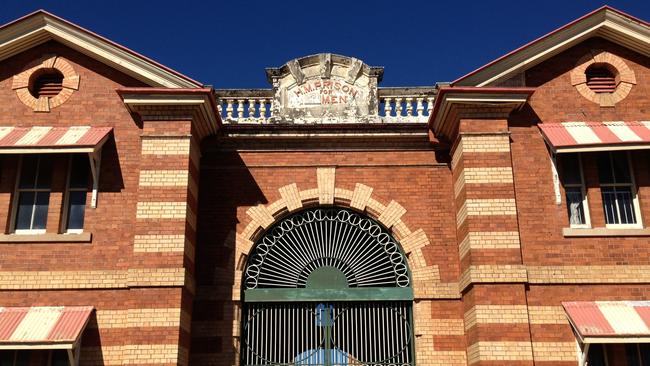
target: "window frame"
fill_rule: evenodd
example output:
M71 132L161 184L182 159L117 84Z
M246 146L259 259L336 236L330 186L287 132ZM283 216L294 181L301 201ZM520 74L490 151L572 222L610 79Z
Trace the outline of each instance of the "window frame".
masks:
M638 229L643 228L643 224L640 206L638 198L636 181L635 180L634 171L629 151L623 151L627 165L630 178L630 183L601 183L599 179L599 188L602 200L603 187L611 188L624 187L629 187L632 197L632 206L636 219L636 223L632 224L607 224L607 216L605 213L604 199L602 204L605 227L609 229ZM612 170L612 176L615 177L614 168L614 161L612 154L619 151L605 151L608 155L610 159L610 166ZM617 199L616 202L617 213L620 213L618 201Z
M52 181L49 188L20 188L20 182L24 164L24 159L27 154L21 154L19 160L12 200L12 204L10 222L11 233L18 235L34 235L45 234L47 231L47 221L46 224L46 228L42 229L16 229L19 201L21 192L49 192L51 195L52 189ZM38 177L42 156L40 154L37 156L38 160L36 171L35 181L38 182ZM33 226L34 210L32 212L32 224ZM49 214L50 204L48 200L48 216Z
M66 184L64 193L63 198L63 207L61 211L62 215L60 221L60 233L67 234L80 234L84 233L84 228L78 229L68 229L68 218L70 207L70 192L84 192L87 196L88 190L87 182L85 188L74 188L70 186L70 182L72 174L72 171L75 154L69 154L67 166ZM88 201L86 196L86 202L84 206L84 220L85 218L85 211L87 207ZM85 226L85 220L84 223Z
M570 216L567 217L570 229L571 228L589 229L592 228L591 224L591 220L586 186L584 176L584 171L582 159L582 154L578 151L577 156L578 163L580 183L565 183L564 177L560 176L564 193L564 197L567 213L569 209L568 204L570 203L567 199L567 188L575 188L579 187L581 191L582 195L582 202L584 214L585 222L584 224L572 224ZM562 159L560 159L560 167L562 164Z

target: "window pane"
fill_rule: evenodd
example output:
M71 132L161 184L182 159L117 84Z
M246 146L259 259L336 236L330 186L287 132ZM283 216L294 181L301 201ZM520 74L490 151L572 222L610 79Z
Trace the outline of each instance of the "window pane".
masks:
M569 221L570 225L583 225L586 223L583 204L583 198L582 189L579 187L570 187L566 189L566 198Z
M14 352L16 351L10 350L4 350L0 351L0 366L13 366L14 356Z
M641 356L641 365L644 366L650 366L650 344L644 343L643 344L639 344Z
M51 185L52 169L52 158L46 155L41 157L39 161L38 176L36 186L38 188L49 189Z
M30 355L29 351L23 351L16 351L16 353L15 366L27 366L29 363L29 355Z
M587 362L589 366L606 366L604 354L603 346L599 344L591 344L589 349Z
M72 160L70 175L70 188L87 188L88 184L89 172L89 160L88 156L80 154L74 154Z
M621 224L635 224L636 220L634 208L633 196L630 187L618 187L615 189L616 193L616 197L619 209L619 216L621 220Z
M612 160L614 171L614 178L617 183L631 183L631 178L628 159L627 158L627 152L616 152L612 154Z
M19 186L19 188L34 188L35 186L36 175L38 159L38 155L23 155L20 169L21 171Z
M616 193L614 187L602 187L601 191L606 224L616 224L620 223L618 215L618 211L616 207Z
M606 183L614 183L615 181L613 176L612 171L611 157L609 152L598 152L597 155L597 162L599 174L599 180L601 184Z
M633 197L631 187L602 187L601 189L606 222L608 224L636 224L636 214L635 216Z
M581 177L581 173L579 159L579 154L560 154L559 159L560 177L564 185L565 184L582 184Z
M18 204L16 217L16 221L15 230L27 230L31 229L31 221L35 198L35 192L20 192L18 200Z
M69 361L67 353L65 350L53 350L52 353L50 366L69 366Z
M625 344L625 348L627 363L627 365L640 365L639 361L638 344L633 343L631 344Z
M50 192L36 192L36 202L34 208L34 217L33 222L32 229L44 229L46 228L49 200Z
M83 229L85 207L86 201L86 197L87 193L84 191L70 191L69 194L69 199L68 216L67 221L68 229Z

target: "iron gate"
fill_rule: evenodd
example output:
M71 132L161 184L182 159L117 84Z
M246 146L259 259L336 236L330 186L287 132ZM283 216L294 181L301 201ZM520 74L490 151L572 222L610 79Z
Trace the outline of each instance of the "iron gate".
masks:
M397 242L386 228L364 214L336 207L306 209L287 217L270 227L258 240L248 259L242 280L243 288L243 302L241 348L241 365L299 365L322 366L371 365L415 365L411 307L413 295L406 257Z
M412 332L410 328L411 308L409 302L380 302L368 303L346 302L327 303L255 304L248 304L245 311L243 349L242 348L243 365L295 365L324 366L368 365L413 365Z

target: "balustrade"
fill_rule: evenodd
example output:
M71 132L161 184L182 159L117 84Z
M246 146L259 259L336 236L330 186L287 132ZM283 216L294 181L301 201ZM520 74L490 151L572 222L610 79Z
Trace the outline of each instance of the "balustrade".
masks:
M378 96L377 113L380 122L395 123L426 123L433 108L435 93L435 87L417 87L415 88L378 88ZM266 89L252 90L217 90L216 94L219 112L224 122L228 124L260 124L269 123L272 113L273 94L271 90Z

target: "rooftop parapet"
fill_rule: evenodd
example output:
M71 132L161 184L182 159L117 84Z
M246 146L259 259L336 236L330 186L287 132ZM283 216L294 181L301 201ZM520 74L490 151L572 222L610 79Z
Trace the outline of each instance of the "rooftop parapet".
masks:
M290 61L281 67L266 69L267 78L272 85L272 89L228 89L214 90L223 120L226 124L263 124L268 123L319 124L357 123L426 123L432 109L436 91L435 87L417 87L381 88L377 86L383 75L383 67L372 67L355 58L330 54L318 54Z

